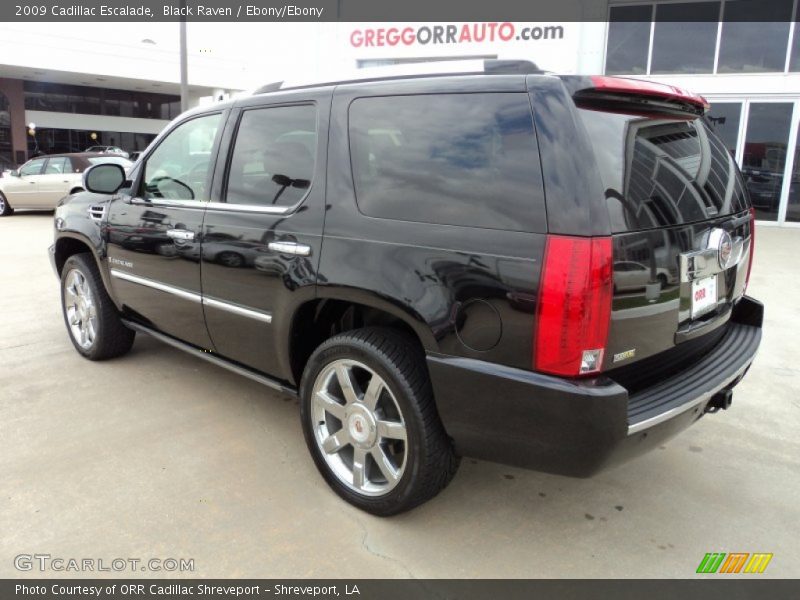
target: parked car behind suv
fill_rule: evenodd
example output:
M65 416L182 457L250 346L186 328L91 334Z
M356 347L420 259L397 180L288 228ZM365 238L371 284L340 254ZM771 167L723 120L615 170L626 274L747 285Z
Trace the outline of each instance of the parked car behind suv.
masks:
M173 122L147 150L127 177L118 166L97 166L85 173L87 193L74 195L57 210L52 262L60 278L64 318L74 347L84 356L96 361L126 354L139 331L285 393L299 396L302 426L313 461L334 491L356 506L382 516L409 509L435 496L453 478L462 455L582 477L653 447L708 414L730 406L732 390L750 366L761 338L762 305L745 295L753 254L753 212L736 163L705 123L706 101L676 88L622 78L558 76L541 72L531 63L487 61L468 73L375 79L296 87L273 85L247 98L190 111ZM637 285L614 291L615 265L643 265ZM258 248L260 256L228 264L220 259L225 249ZM146 245L124 243L134 235L151 241Z
M129 158L129 153L121 148L116 146L100 145L95 145L97 146L92 146L86 149L85 152L103 153L119 155L125 158Z
M32 158L18 169L9 172L0 179L0 216L12 215L15 209L54 209L59 201L66 195L83 191L83 172L93 165L104 163L116 163L127 169L132 163L126 159L116 155L92 153L66 153Z

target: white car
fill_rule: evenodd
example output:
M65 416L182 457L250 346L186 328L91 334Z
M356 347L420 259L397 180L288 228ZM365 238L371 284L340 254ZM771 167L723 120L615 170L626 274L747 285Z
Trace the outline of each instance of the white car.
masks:
M85 152L113 154L121 156L125 158L129 158L129 153L117 146L107 146L99 145L97 146L92 146L86 149Z
M662 289L668 285L676 283L677 279L666 269L661 267L655 269L655 279L653 279L651 269L643 264L633 261L619 261L614 263L613 276L614 288L620 291L629 291L645 289L648 284L658 282Z
M70 194L83 190L82 176L85 170L94 164L109 163L120 164L128 172L132 162L120 156L91 153L72 153L37 157L28 161L17 170L6 172L0 180L0 216L11 215L16 208L35 209L54 209L61 198Z

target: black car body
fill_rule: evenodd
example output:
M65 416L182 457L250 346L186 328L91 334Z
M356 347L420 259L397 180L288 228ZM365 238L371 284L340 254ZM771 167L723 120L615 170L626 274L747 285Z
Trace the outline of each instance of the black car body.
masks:
M761 338L762 305L745 295L753 248L753 213L737 165L703 120L704 100L678 90L616 78L560 77L515 64L496 63L491 73L400 78L275 90L188 113L175 121L148 149L120 190L107 196L85 193L71 197L57 210L53 264L60 275L74 253L91 253L108 294L124 324L287 392L296 394L311 356L330 337L374 327L400 331L423 352L436 414L455 453L579 477L657 445L706 414L729 406L732 390L751 364ZM184 172L200 174L198 184L145 173L149 161L185 125L199 118L215 122L203 147L187 149ZM650 270L650 281L635 289L615 290L612 265L632 262ZM262 255L228 265L217 257L228 239L233 254L245 246ZM201 241L214 239L214 256L205 256ZM273 140L264 149L252 140Z

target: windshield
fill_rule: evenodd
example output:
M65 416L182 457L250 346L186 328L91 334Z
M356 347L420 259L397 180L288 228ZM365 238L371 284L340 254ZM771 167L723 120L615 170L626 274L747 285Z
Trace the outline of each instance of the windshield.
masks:
M578 109L595 150L614 233L651 229L700 221L741 212L749 207L741 176L733 158L725 146L701 119L687 120L636 116L584 109Z

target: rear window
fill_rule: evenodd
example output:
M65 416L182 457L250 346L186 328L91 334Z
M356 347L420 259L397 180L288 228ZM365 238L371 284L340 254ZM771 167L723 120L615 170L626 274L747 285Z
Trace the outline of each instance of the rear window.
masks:
M701 221L740 212L749 206L742 180L732 155L701 119L687 120L655 119L583 109L578 109L590 137L601 173L613 232L639 231Z
M545 227L544 204L540 166L528 96L523 93L497 93L493 94L447 94L358 98L350 105L349 122L352 166L359 209L366 215L390 219L522 231L542 231Z
M88 157L88 161L93 165L98 164L116 164L126 168L132 165L133 162L123 157L107 156L102 157Z

